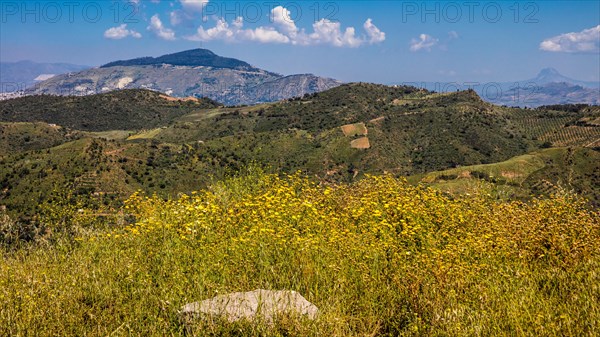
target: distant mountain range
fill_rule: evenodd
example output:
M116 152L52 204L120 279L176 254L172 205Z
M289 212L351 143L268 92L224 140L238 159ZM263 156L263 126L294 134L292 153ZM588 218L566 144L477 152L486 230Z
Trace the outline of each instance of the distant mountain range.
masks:
M518 80L510 82L489 82L485 83L467 82L403 82L398 84L411 84L423 88L440 92L448 92L473 88L485 101L500 105L528 107L536 107L544 105L565 104L574 104L581 103L595 105L600 105L600 82L588 82L572 79L561 74L555 68L545 68L534 78L526 80Z
M0 93L20 91L29 87L40 81L48 79L56 75L80 71L91 67L88 66L63 63L38 63L30 61L21 61L17 62L0 62Z
M340 81L309 74L301 74L286 76L255 67L244 61L220 56L207 49L194 49L156 57L146 57L114 61L96 68L66 64L40 64L27 61L0 64L2 83L0 93L25 90L25 95L42 94L83 96L123 89L149 89L177 97L206 97L228 105L248 105L282 100L322 91L341 85ZM499 105L529 107L560 104L581 104L600 105L600 82L586 82L566 77L553 68L544 68L535 78L508 82L469 83L455 82L402 82L397 84L414 86L437 92L449 92L473 88L485 101Z
M554 83L568 83L574 85L578 85L587 88L600 88L600 82L588 82L572 79L561 74L557 70L553 68L543 68L535 78L525 81L520 82L533 82L542 85Z
M550 68L546 68L541 70L535 78L522 81L516 81L512 83L499 83L502 89L501 93L479 91L480 95L485 99L495 104L512 106L535 107L544 105L559 104L567 104L582 103L596 105L600 104L600 82L585 82L569 78L559 73L556 69Z
M26 94L83 95L101 93L121 89L150 89L178 97L207 97L228 105L238 105L270 102L322 91L338 86L343 83L333 79L320 77L310 74L304 74L285 76L254 67L247 63L236 59L221 57L206 49L195 49L157 57L146 57L129 60L111 62L100 67L79 72L57 76L41 82L27 90Z

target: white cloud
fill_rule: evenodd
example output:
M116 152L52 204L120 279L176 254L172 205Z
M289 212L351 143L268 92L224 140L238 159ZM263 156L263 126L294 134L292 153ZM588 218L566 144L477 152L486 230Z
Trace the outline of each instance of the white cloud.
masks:
M253 30L249 29L244 31L248 40L263 43L289 43L290 39L286 36L271 27L259 27Z
M207 29L201 26L197 29L196 35L186 37L186 39L194 41L204 41L221 40L229 42L244 41L254 41L262 43L289 43L289 38L276 30L272 27L259 27L255 29L243 29L243 21L242 17L239 17L229 25L224 19L218 19L216 24L214 27Z
M355 36L355 29L352 27L347 27L343 34L341 30L341 25L339 22L335 22L325 19L321 19L313 24L314 33L309 35L309 44L327 44L339 47L357 47L366 41L359 39Z
M410 51L414 52L422 50L425 50L430 51L432 47L438 44L439 40L427 34L420 34L419 39L415 39L413 38L410 43Z
M147 29L152 32L158 37L165 40L174 40L176 39L175 34L175 32L171 29L164 27L164 26L157 13L155 15L151 17L151 21L149 27L148 25Z
M449 32L448 33L448 39L452 40L453 39L457 39L459 38L459 34L455 31L451 31Z
M363 26L366 33L358 37L354 27L348 27L342 30L341 23L323 19L313 23L313 33L307 34L303 29L299 29L291 18L291 12L283 6L277 6L270 11L271 26L261 26L253 29L244 27L243 19L239 17L229 24L223 19L218 19L214 27L206 29L200 25L195 35L186 37L186 39L197 41L223 40L229 42L252 41L263 43L281 43L297 45L330 45L338 47L358 47L362 45L380 43L385 40L385 33L381 31L373 24L371 19L366 20Z
M275 25L277 27L281 29L282 33L289 36L293 36L297 35L298 31L299 31L295 23L291 18L291 12L287 9L281 6L276 6L278 7L273 8L271 12L271 20Z
M209 1L207 0L180 0L182 7L186 10L194 12L201 12L204 7Z
M567 33L552 37L541 42L539 48L542 50L552 52L583 53L596 53L600 52L600 25L578 32Z
M371 18L368 18L365 22L363 26L369 37L369 43L373 44L374 43L379 43L384 41L385 39L385 33L379 30L372 22Z
M171 25L175 26L179 25L183 23L188 23L192 22L203 15L202 13L206 6L209 2L209 0L177 0L181 4L181 8L172 10L169 14L170 21ZM170 7L175 7L175 2L170 2ZM203 21L206 18L202 17Z
M114 27L107 29L104 33L104 37L108 39L114 39L116 40L125 38L130 36L136 38L140 38L143 36L138 32L131 30L127 29L127 24L121 24L120 26Z
M233 30L229 28L228 24L224 19L219 19L215 27L205 30L202 26L198 28L197 33L198 40L203 41L207 41L219 39L226 40L231 40L235 34Z
M238 29L242 29L244 23L243 22L243 17L237 17L232 23L233 26Z

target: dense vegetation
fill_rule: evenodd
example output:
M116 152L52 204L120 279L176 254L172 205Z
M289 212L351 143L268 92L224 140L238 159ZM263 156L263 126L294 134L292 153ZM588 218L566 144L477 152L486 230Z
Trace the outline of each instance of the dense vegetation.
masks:
M72 336L139 335L181 335L216 336L382 336L535 335L590 336L600 334L600 214L587 210L584 201L565 195L528 202L498 202L484 190L475 195L450 197L428 188L414 187L390 176L368 177L352 184L316 184L298 175L282 177L257 173L211 185L209 189L170 200L134 193L112 226L102 229L92 225L96 220L95 211L54 208L48 213L54 220L73 213L67 225L75 240L66 239L64 223L48 221L52 231L32 246L4 254L0 262L0 335ZM228 292L252 290L256 288L296 290L321 309L315 322L292 316L278 318L274 324L229 323L223 320L204 320L185 326L176 312L184 304Z
M275 144L274 138L280 138L282 134L292 134L305 133L313 145L323 148L326 154L313 156L320 158L319 166L325 170L341 172L352 171L355 166L361 171L373 172L385 170L405 175L456 166L499 161L527 152L536 143L525 138L522 131L501 111L479 99L475 93L470 91L450 94L434 94L411 87L391 87L369 84L351 84L283 103L269 105L263 108L235 112L197 120L186 118L186 123L174 123L173 128L162 131L155 139L168 142L186 142L219 138L224 140L231 136L242 140L232 148L241 148L239 156L243 157L245 151L250 153L257 141L252 140L260 137L260 143ZM366 123L372 146L368 151L351 151L339 130L341 126L359 122ZM295 158L306 158L306 155L296 154ZM303 150L307 152L317 152L321 150Z
M7 149L0 156L0 197L10 214L24 221L37 221L38 208L62 190L70 190L74 199L83 199L93 205L104 205L109 209L116 207L133 192L140 189L166 198L199 189L253 163L281 172L291 173L300 170L323 181L352 182L367 173L380 174L386 172L406 176L454 168L457 172L448 173L446 179L433 179L434 185L458 186L449 190L462 191L465 184L492 183L503 191L506 198L528 199L530 195L547 195L559 189L580 193L595 203L600 199L598 153L591 145L600 138L596 107L589 107L582 112L502 108L484 102L472 91L438 94L410 87L391 87L361 83L341 86L328 91L282 102L245 107L216 107L214 102L170 101L153 92L132 90L79 98L42 96L8 101L3 104L25 110L56 100L56 112L69 106L75 117L79 111L98 111L94 118L104 120L117 130L98 132L81 132L39 123L4 124L0 148ZM520 156L540 148L554 146L574 147L550 150L536 160L535 171L519 172L518 167L505 167L491 178L484 174L487 169L461 167L499 163ZM163 119L153 119L144 130L125 129L144 124L156 109L166 112ZM368 138L370 148L352 148L353 141ZM112 118L113 111L103 116L103 110L118 109L126 117ZM145 116L139 120L121 111L133 111ZM359 132L344 133L344 129L360 124ZM476 172L463 179L463 171ZM518 173L519 179L505 178ZM72 104L81 101L82 109ZM35 114L28 114L27 119L35 119ZM80 121L73 116L72 124Z
M597 106L591 106L587 104L558 104L554 105L544 105L535 109L545 111L550 110L570 112L579 112L594 111L598 112L599 111Z
M542 335L591 336L600 334L600 214L596 208L600 202L600 108L591 106L551 106L533 110L499 107L484 102L472 91L440 94L414 88L357 83L281 102L251 106L223 107L211 100L179 100L146 90L129 90L84 97L31 96L0 102L0 148L0 335L130 335L299 336ZM295 289L321 309L316 321L294 316L277 317L274 325L213 319L184 325L177 312L182 305L228 292L258 289Z
M70 141L83 137L84 133L66 129L57 125L50 125L46 123L39 122L29 123L24 122L10 123L0 122L0 153L9 154L50 148L61 144Z
M138 66L155 65L159 66L163 64L167 64L177 66L202 66L220 68L242 69L252 71L258 71L258 69L245 62L231 58L221 57L206 49L195 49L166 55L155 58L151 57L145 57L128 60L111 62L100 67L103 68L117 66Z
M89 96L71 96L67 97L50 95L28 96L4 101L0 101L0 122L45 122L79 130L95 131L139 129L159 126L168 124L172 119L192 112L199 109L204 109L219 106L216 102L205 98L197 101L176 101L164 99L162 94L147 90L130 89Z
M600 194L598 188L600 184L600 152L589 148L550 148L515 157L503 162L489 164L468 166L412 176L408 179L413 183L423 183L441 190L453 193L470 193L475 192L483 186L490 189L503 198L513 200L527 200L531 194L539 196L549 195L557 193L574 193L586 197L592 205L600 206Z

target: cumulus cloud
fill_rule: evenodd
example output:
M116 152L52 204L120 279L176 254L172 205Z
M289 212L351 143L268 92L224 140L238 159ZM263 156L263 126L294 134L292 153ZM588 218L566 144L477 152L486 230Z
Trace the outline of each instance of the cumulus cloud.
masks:
M326 19L321 19L313 24L313 33L309 35L309 38L306 43L311 44L327 44L339 47L357 47L365 42L365 40L357 38L355 34L355 29L351 27L346 28L344 32L342 32L340 23L331 21Z
M596 53L600 52L600 25L578 32L572 32L563 34L549 38L541 42L539 48L544 51L555 52L580 53Z
M289 43L289 38L276 30L272 27L259 27L255 29L243 29L243 17L239 17L230 24L223 19L218 19L214 27L207 29L201 26L197 30L195 35L186 37L186 39L194 41L206 41L221 40L229 42L244 41L255 41L263 43Z
M219 39L228 40L232 39L234 35L234 30L231 29L226 21L222 19L219 19L214 27L209 29L205 30L202 26L198 28L197 32L197 36L199 41L207 41Z
M150 25L146 28L152 32L158 37L165 40L174 40L176 39L175 34L175 32L171 29L164 27L164 26L157 13L155 15L151 17Z
M299 31L295 23L291 18L291 12L287 9L282 6L277 6L272 9L270 16L271 20L274 24L277 27L283 32L281 33L291 36L297 35L298 31Z
M200 17L204 20L205 18L203 13L210 0L178 0L182 8L175 9L170 12L169 15L170 22L172 26L177 26L183 23L188 24L195 21ZM171 2L171 7L174 7L174 2Z
M250 30L246 30L241 34L245 34L246 39L262 43L287 43L290 41L288 37L282 34L273 28L271 27L259 27L253 30L249 29Z
M438 44L439 40L427 34L420 34L418 39L412 39L410 43L410 51L415 52L422 50L425 50L430 51L432 47Z
M385 33L375 26L371 19L367 19L363 26L365 34L358 36L354 27L349 27L342 29L341 23L323 19L313 23L311 33L306 33L304 29L299 29L294 21L289 10L282 6L278 6L271 9L270 18L273 25L254 28L244 28L244 21L240 16L229 24L222 18L217 20L215 26L207 29L200 25L195 35L185 37L187 39L197 41L223 40L228 42L251 41L263 43L277 43L299 45L329 45L339 47L358 47L362 45L380 43L385 40Z
M368 19L367 19L363 26L369 37L369 43L379 43L384 41L385 39L385 33L383 32L375 26L372 22L371 18L370 18Z
M130 36L134 38L140 38L143 36L138 32L131 30L127 29L127 24L121 24L120 26L114 27L107 29L104 33L104 37L108 39L114 39L116 40L125 38Z

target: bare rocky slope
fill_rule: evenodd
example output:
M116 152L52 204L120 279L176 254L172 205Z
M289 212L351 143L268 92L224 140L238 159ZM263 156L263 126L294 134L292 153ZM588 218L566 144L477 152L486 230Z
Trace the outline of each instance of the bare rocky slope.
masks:
M75 96L103 93L114 90L139 88L155 90L177 97L207 97L228 105L253 104L280 100L326 90L341 85L339 81L307 74L285 76L253 67L242 61L221 57L205 49L196 49L154 58L149 57L123 61L115 61L100 67L75 73L60 75L42 82L27 91L28 94L77 95Z

